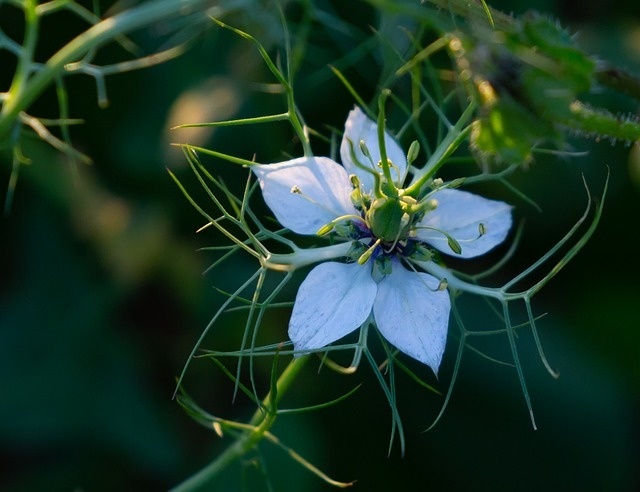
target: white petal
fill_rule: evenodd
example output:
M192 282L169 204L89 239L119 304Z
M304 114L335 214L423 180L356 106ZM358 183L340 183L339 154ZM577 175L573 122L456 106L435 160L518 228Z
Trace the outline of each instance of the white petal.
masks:
M351 156L351 143L358 162L380 174L381 170L377 165L380 160L380 152L377 133L377 123L366 116L359 108L355 107L349 114L345 126L345 130L340 149L342 163L349 174L356 174L360 179L365 193L372 192L374 184L373 176L356 165ZM389 133L385 131L385 145L387 156L395 166L391 168L391 173L395 183L400 186L404 179L407 166L406 156L402 149ZM374 168L372 162L361 152L359 143L363 139L376 167Z
M350 200L352 186L343 167L331 159L324 157L303 157L275 164L251 166L252 170L259 180L264 200L281 224L294 232L301 234L314 234L324 225L340 216L347 214L359 214ZM291 190L300 191L295 193Z
M377 287L371 276L371 264L362 266L356 263L348 264L330 262L320 264L313 269L302 283L297 294L289 326L289 335L296 350L319 349L337 340L359 328L370 315L376 293Z
M384 278L378 285L378 291L374 306L374 316L378 329L387 340L402 352L426 364L437 374L445 347L447 334L450 306L450 299L447 290L438 290L439 282L436 278L425 273L418 273L406 270L399 262L394 262L392 273Z
M428 243L442 252L462 258L469 258L484 254L504 241L512 225L512 207L504 202L492 200L464 191L452 189L445 189L434 193L433 198L438 201L438 206L434 211L427 213L423 219L418 225L417 238ZM461 254L457 254L449 247L446 236L436 230L419 228L425 226L444 231L457 240L461 248ZM486 233L480 237L480 224L483 224Z

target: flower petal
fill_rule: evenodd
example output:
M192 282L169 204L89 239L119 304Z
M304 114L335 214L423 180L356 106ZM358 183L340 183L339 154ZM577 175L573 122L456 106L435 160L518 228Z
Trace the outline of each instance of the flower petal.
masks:
M355 107L349 114L345 126L345 130L340 149L342 163L349 174L356 174L360 179L365 193L372 192L374 185L374 178L372 174L364 170L353 161L351 153L351 145L353 145L353 151L358 162L379 174L382 170L376 164L381 160L377 132L377 123L366 116L359 108ZM404 179L407 166L406 156L402 149L389 133L385 131L385 145L387 156L393 164L391 173L395 183L400 186ZM375 168L371 162L360 150L360 140L364 141L373 161Z
M429 274L413 272L404 268L398 261L394 261L392 273L384 278L378 285L378 290L373 310L378 329L387 340L402 352L426 364L437 374L446 343L450 306L450 299L447 290L438 290L439 281Z
M364 323L370 314L376 294L377 286L371 276L371 268L369 264L362 266L356 263L346 264L328 261L313 268L301 285L297 294L289 326L289 335L296 350L305 350L321 348L354 331Z
M303 157L275 164L251 166L252 170L259 180L264 200L281 224L296 233L303 234L314 234L324 225L340 216L347 214L359 214L350 200L350 194L353 188L343 167L331 159L324 157Z
M452 189L442 189L431 196L438 201L438 206L434 211L427 213L423 219L418 225L417 238L428 243L442 252L462 258L469 258L484 254L504 241L512 225L512 207L504 202L492 200L464 191ZM462 250L460 254L455 253L449 245L447 239L439 230L451 235L459 244ZM485 233L480 235L481 223Z

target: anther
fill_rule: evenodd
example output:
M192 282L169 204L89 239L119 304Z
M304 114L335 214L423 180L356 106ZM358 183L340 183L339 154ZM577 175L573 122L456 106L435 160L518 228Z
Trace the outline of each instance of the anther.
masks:
M407 160L408 164L412 164L417 158L420 151L420 146L418 141L417 140L412 142L409 148L407 155Z
M364 265L370 258L374 252L381 242L381 239L379 239L361 255L357 261L358 265Z
M365 157L371 161L372 161L372 158L367 146L364 140L360 140L359 142L359 146L360 150Z

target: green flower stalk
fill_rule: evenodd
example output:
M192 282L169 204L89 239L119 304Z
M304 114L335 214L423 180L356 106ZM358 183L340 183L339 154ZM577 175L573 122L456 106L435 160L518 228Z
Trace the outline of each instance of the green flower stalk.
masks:
M593 206L590 192L585 213L557 244L525 270L497 288L481 285L482 274L472 277L447 266L447 258L469 260L487 254L503 243L512 232L513 207L505 202L489 199L458 189L465 184L491 180L502 181L516 166L495 174L488 172L446 181L437 176L459 148L471 142L478 155L516 163L527 161L533 148L546 139L557 139L568 118L576 120L576 94L589 88L595 67L584 55L563 44L565 38L548 33L549 25L534 18L508 42L488 35L476 42L460 32L449 35L435 47L447 47L453 53L459 76L471 99L454 123L449 122L441 107L454 98L434 102L415 74L423 59L412 59L402 66L397 76L410 72L417 89L411 93L425 99L423 104L413 101L406 118L411 120L426 107L432 107L445 131L423 162L419 143L413 142L405 153L396 137L387 129L386 104L395 94L382 89L375 117L361 103L348 113L339 149L340 163L332 157L315 156L293 96L294 85L253 36L237 32L255 44L286 95L287 110L273 115L208 124L218 126L288 121L302 144L302 155L270 164L186 145L182 147L189 162L215 205L216 213L209 213L181 188L208 222L232 241L219 262L242 250L260 263L254 274L229 296L193 348L190 362L212 325L236 301L248 312L240 349L231 352L205 351L203 357L237 356L239 365L233 380L239 381L241 360L260 356L293 355L295 361L316 353L323 354L323 364L337 368L330 355L337 351L354 351L353 362L340 372L353 373L364 357L371 365L392 410L392 442L397 432L404 451L403 427L397 408L394 373L399 368L421 382L402 363L403 354L417 360L438 374L445 350L452 340L452 327L458 327L458 347L452 380L437 422L449 400L470 336L502 333L507 338L532 425L537 427L518 351L516 331L530 328L545 369L556 376L542 351L531 299L569 262L592 235L602 214L602 203ZM485 298L496 314L501 327L477 333L467 329L455 301L462 293ZM210 175L198 158L205 155L247 168L249 177L243 198L235 198L224 185ZM208 422L246 431L218 463L237 458L261 440L270 439L268 432L259 432L268 406L259 402L260 412L247 427L211 417ZM257 334L268 308L278 305L292 308L287 330L290 341L258 347ZM276 303L276 299L295 271L311 265L292 303ZM251 209L249 201L259 191L278 224L271 228ZM529 101L539 87L558 94L547 121L544 101ZM267 295L261 292L267 275L275 271L284 277ZM369 345L373 334L377 335L385 358L380 364ZM545 46L539 58L520 47L534 41ZM516 305L527 311L525 321L517 326L512 320ZM485 274L496 271L512 255L514 247ZM199 475L210 478L218 468L215 462ZM498 16L493 26L505 29L512 24ZM560 75L566 85L555 85L550 74ZM520 288L534 273L537 279L527 288ZM349 84L345 83L356 101L362 101ZM222 192L229 204L223 204L215 192ZM300 235L306 237L304 248L299 246ZM555 259L545 274L538 272ZM255 285L252 296L243 295ZM202 420L203 411L193 412ZM336 68L339 79L347 81ZM255 397L255 388L246 392Z

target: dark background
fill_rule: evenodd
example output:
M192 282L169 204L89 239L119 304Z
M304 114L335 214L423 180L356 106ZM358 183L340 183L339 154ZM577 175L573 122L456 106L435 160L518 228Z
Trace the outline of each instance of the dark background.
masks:
M22 168L10 213L0 219L0 489L9 491L46 490L162 490L176 484L209 462L228 443L192 421L171 398L177 377L196 338L224 299L214 288L239 284L255 266L241 256L207 276L200 275L216 256L197 250L221 240L212 232L194 233L204 222L171 180L166 169L170 167L203 204L207 201L173 142L196 142L220 151L265 162L282 160L282 152L299 153L286 125L225 129L203 134L167 129L180 123L266 114L284 109L280 97L261 93L250 82L272 82L252 44L211 26L184 57L150 69L108 78L109 107L97 108L94 81L84 76L67 79L72 115L86 121L72 130L73 143L95 161L91 166L75 165L34 138L26 141L24 151L34 162ZM640 214L640 156L629 145L571 139L572 146L589 155L570 159L541 157L510 180L542 206L542 214L497 186L488 191L516 204L516 217L526 220L526 230L514 261L503 273L507 278L546 252L575 223L587 203L581 176L598 197L610 172L609 190L600 227L582 252L534 300L543 344L552 367L561 373L556 381L543 368L530 335L523 332L517 341L538 425L533 431L515 371L467 352L449 408L434 430L423 433L438 413L442 399L400 376L397 400L408 444L403 458L396 443L388 456L391 412L368 366L346 379L308 366L287 404L309 405L331 400L362 382L362 388L350 399L326 410L282 419L274 430L279 437L336 480L357 480L356 490L636 490L640 485L640 357L639 264L636 241ZM296 92L301 111L312 127L341 126L354 101L327 69L368 34L367 25L377 23L377 12L362 2L317 2L318 8L346 22L313 31ZM640 10L632 1L547 2L493 2L493 7L518 14L531 7L555 16L578 35L578 43L595 56L640 72ZM231 385L212 363L202 360L192 365L185 384L204 407L220 416L241 420L253 411L246 401L231 402ZM326 490L331 489L267 443L262 447L274 490ZM255 461L247 459L225 474L212 490L266 490ZM256 9L233 18L268 45L276 45L280 36L273 9ZM233 315L213 328L205 347L236 348L243 325ZM80 25L71 16L43 27L44 46L56 46ZM354 79L367 98L374 94L377 66L365 57L354 65ZM438 382L419 365L411 365L419 374L444 392L451 375L456 341L452 335ZM637 103L604 93L587 97L614 112L637 114ZM209 159L208 168L239 188L246 176L231 165ZM499 336L478 343L495 357L510 361L509 345ZM31 110L35 115L55 116L53 93L47 93ZM19 25L8 21L17 11L0 4L0 26L19 35ZM268 325L275 340L286 339L286 311ZM158 33L151 30L135 38L146 50L158 45ZM461 311L471 319L481 315L477 301L468 298ZM4 53L1 90L6 90L13 59ZM8 153L2 154L2 188L10 180ZM105 62L123 55L116 47L101 52Z

